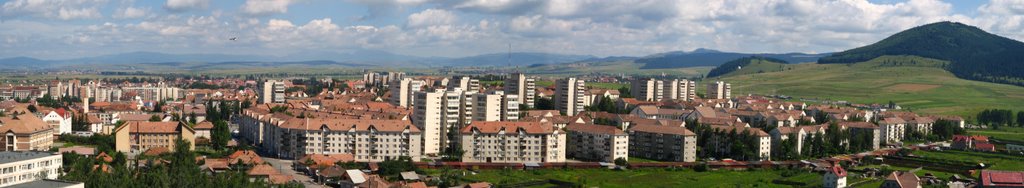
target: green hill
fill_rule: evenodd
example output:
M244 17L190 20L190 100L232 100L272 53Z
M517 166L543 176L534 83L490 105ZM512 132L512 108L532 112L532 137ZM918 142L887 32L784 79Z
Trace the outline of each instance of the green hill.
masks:
M875 103L884 104L891 100L904 107L916 112L957 115L971 117L982 109L993 108L1024 110L1024 87L961 79L942 68L948 66L949 62L945 61L914 56L882 56L865 62L850 64L791 64L786 70L758 74L728 75L717 79L732 83L733 95L760 94L774 94L787 95L799 98L825 100L844 100L859 103Z
M711 70L707 75L707 77L717 77L727 75L735 75L759 73L783 71L789 63L783 60L772 58L752 56L738 59L727 62L726 63Z
M1022 42L989 33L976 27L954 22L939 22L920 26L900 32L876 43L870 45L841 52L819 59L818 63L825 64L846 64L867 61L884 55L910 55L942 60L952 62L949 66L943 67L958 77L967 79L1019 85L1024 86L1024 46Z

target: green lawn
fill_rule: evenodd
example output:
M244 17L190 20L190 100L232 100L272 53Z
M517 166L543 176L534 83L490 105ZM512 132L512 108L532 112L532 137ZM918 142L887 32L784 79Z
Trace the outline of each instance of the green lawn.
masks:
M949 177L958 173L945 172L939 171L935 171L921 168L923 169L914 172L915 175L922 177L929 173L939 178L939 179L948 180ZM889 169L900 171L910 171L919 167L907 166L899 166L889 165ZM860 166L854 169L877 168L882 168L881 165L869 165L865 166Z
M884 104L891 100L907 109L920 113L958 115L969 118L984 109L993 108L1017 110L1024 110L1024 87L967 80L957 78L947 71L940 68L945 62L916 57L892 56L884 56L871 61L854 64L799 64L787 66L784 71L732 76L728 76L720 79L731 83L733 96L752 94L781 94L795 97L793 98L844 100L857 103L873 103ZM904 65L896 66L891 62L904 62ZM709 83L711 79L700 83Z
M1018 127L1010 127L1002 126L999 130L987 129L969 129L968 132L973 135L985 135L996 139L1012 141L1024 143L1024 128Z
M787 185L774 184L772 180L782 180L802 182L812 187L821 185L821 176L815 173L805 172L797 172L789 177L782 177L783 170L768 170L734 171L725 170L702 172L697 172L690 170L680 170L676 171L661 169L643 169L620 171L601 169L578 169L576 170L533 170L529 171L515 170L485 170L478 174L464 177L468 182L488 181L497 184L505 184L535 181L544 181L548 179L579 183L584 183L586 187L791 187Z
M660 161L649 159L637 157L629 157L628 160L628 162L662 162Z
M987 169L996 170L1011 170L1018 171L1024 169L1024 157L1005 154L991 153L960 151L953 150L939 151L927 151L920 150L912 152L915 155L929 159L942 160L962 161L976 163L983 163L991 166Z

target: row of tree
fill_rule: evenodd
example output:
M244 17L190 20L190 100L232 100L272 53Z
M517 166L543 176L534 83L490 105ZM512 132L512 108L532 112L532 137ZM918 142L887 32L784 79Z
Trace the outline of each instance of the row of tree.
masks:
M1024 111L1017 112L1015 116L1012 110L996 109L987 109L977 114L977 120L979 124L995 126L1024 126Z

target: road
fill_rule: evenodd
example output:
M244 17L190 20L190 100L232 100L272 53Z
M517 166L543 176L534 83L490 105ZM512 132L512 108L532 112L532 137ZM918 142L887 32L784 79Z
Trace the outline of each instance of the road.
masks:
M283 174L292 175L295 180L301 183L306 187L328 187L319 184L311 182L312 179L308 176L300 172L295 171L292 167L292 160L278 159L265 156L260 156Z

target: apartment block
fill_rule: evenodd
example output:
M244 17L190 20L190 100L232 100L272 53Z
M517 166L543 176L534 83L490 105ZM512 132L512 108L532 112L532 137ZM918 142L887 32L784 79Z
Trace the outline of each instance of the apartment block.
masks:
M437 154L441 152L444 134L442 134L442 128L446 128L450 122L447 122L449 116L458 117L459 108L461 99L455 100L446 100L446 96L444 91L439 90L432 92L419 92L415 93L415 104L413 108L413 117L412 122L418 129L422 131L422 139L423 147L421 148L424 155ZM448 101L455 101L454 104L449 104ZM449 106L455 106L454 110ZM461 95L454 95L457 96L461 98Z
M449 80L447 85L446 86L449 91L452 91L456 89L460 89L464 91L479 91L480 89L480 81L477 79L473 79L469 77L453 77L453 78Z
M176 140L181 139L188 141L190 150L195 148L195 130L191 127L181 122L159 122L137 121L129 121L114 130L116 150L122 152L133 154L138 154L154 148L163 147L172 150L176 147Z
M379 162L404 156L410 157L415 161L419 161L422 155L423 139L421 130L411 122L407 120L359 119L349 119L332 117L312 118L299 118L250 110L246 110L240 118L240 134L243 139L255 143L268 153L281 158L298 159L308 154L353 154L355 160L359 162Z
M392 105L408 108L414 103L414 99L413 95L415 92L422 91L422 88L426 81L419 80L415 80L410 78L404 78L400 80L396 80L389 84L389 88L390 96L389 101Z
M571 123L565 127L567 134L567 147L566 152L568 156L578 160L608 162L612 162L620 158L628 160L629 152L629 135L625 132L615 126Z
M464 152L462 162L527 163L566 162L566 134L554 128L551 124L536 122L476 122L461 130L462 148Z
M526 104L530 108L534 108L536 95L536 78L528 77L524 74L520 73L511 75L506 79L505 79L503 88L505 93L518 95L522 104Z
M269 103L285 103L285 90L286 90L284 82L279 80L267 80L259 85L260 97L260 103L264 104Z
M664 85L663 92L663 98L677 100L691 101L696 98L696 82L685 79L681 80L677 79L663 81Z
M707 87L708 91L705 97L707 99L730 99L731 97L731 84L727 83L723 81L717 81L715 82L709 83Z
M54 128L49 125L34 115L27 114L28 110L18 109L8 113L8 115L0 118L0 132L4 132L3 140L0 144L2 151L27 151L31 150L40 151L48 151L53 143Z
M519 97L514 94L507 94L502 91L492 91L485 93L479 93L472 95L474 106L473 121L511 121L518 120L519 106Z
M660 101L663 97L664 82L651 78L647 79L640 79L632 81L630 91L633 97L638 100L645 101Z
M44 179L57 179L60 174L60 169L63 163L61 154L56 154L52 152L40 151L5 151L0 153L0 187L7 187L17 185L24 186L26 183Z
M580 112L584 111L585 103L584 92L585 94L585 82L576 78L566 78L555 81L555 92L554 101L556 109L568 116L574 116Z
M692 162L696 161L696 143L697 139L694 133L684 127L644 124L631 125L628 130L629 140L628 144L629 156L639 157L648 159L666 161L671 161Z

